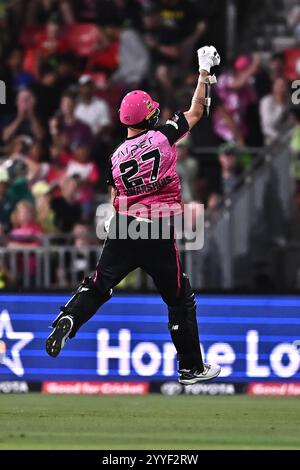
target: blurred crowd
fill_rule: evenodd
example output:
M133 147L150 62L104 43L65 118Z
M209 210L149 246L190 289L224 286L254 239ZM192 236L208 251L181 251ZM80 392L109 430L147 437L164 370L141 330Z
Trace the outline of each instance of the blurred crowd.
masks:
M218 72L218 84L214 87L213 105L209 119L205 118L178 147L178 170L183 186L183 194L185 202L198 201L213 209L224 194L228 194L238 186L240 172L255 158L255 148L271 144L278 137L282 123L289 122L294 128L292 147L300 152L299 109L291 109L291 82L294 78L286 52L272 54L267 61L260 54L243 54L226 64L224 2L195 0L0 0L0 79L6 83L6 104L0 104L0 145L1 149L0 186L0 239L3 246L40 246L41 234L70 233L87 229L93 222L95 204L106 192L106 173L110 154L126 135L118 121L118 108L123 95L131 89L145 88L161 103L161 121L168 119L174 112L189 106L198 78L196 49L206 43L214 43L223 58L222 68ZM296 7L288 20L295 31L295 51L300 55L298 46L300 17ZM209 155L200 149L217 146L219 153Z

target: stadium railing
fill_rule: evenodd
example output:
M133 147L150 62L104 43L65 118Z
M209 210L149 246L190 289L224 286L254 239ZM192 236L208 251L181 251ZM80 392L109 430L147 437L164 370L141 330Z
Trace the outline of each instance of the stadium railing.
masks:
M294 187L294 183L291 170L292 160L292 153L290 149L290 133L287 129L280 139L271 146L265 149L261 157L255 160L252 165L241 177L239 187L231 196L223 198L219 206L206 214L204 248L197 253L198 260L196 276L193 280L195 285L199 288L207 290L224 289L222 290L243 289L254 290L258 288L271 287L277 278L276 267L273 257L274 249L282 246L287 242L289 224L292 216Z
M55 240L58 239L58 235L47 235L43 237L44 246L34 247L22 247L18 248L6 247L0 247L0 278L6 278L6 282L2 283L2 289L18 287L27 290L39 290L50 289L61 290L73 288L86 276L90 275L94 270L102 248L102 242L78 248L71 244L72 237L67 235L59 235L60 244L55 244ZM119 287L130 290L154 290L153 280L139 269L138 269L122 282ZM194 268L193 261L193 252L186 252L182 258L184 270L192 274ZM179 251L184 252L184 246L179 243ZM60 243L64 240L63 244Z

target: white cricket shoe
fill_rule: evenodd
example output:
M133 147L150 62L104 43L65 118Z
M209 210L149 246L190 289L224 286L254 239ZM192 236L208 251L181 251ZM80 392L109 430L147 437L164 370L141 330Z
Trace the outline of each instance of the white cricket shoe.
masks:
M219 365L208 364L204 364L204 368L203 373L195 369L189 370L183 369L179 370L179 378L178 380L180 384L187 385L194 384L199 382L206 381L213 379L219 376L221 369Z

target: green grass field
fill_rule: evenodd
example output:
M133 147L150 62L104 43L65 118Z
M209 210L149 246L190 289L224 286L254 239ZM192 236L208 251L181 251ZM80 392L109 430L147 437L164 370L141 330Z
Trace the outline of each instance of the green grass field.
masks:
M140 396L51 396L36 394L27 395L0 395L0 449L146 449L300 449L300 400L295 398L262 398L243 396L221 397L188 396L166 397L158 395Z

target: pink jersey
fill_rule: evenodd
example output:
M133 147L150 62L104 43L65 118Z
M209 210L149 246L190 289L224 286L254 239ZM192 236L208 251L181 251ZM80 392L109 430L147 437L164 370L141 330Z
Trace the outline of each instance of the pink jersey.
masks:
M116 149L111 158L111 171L108 183L116 187L117 193L114 204L116 211L122 214L128 214L135 215L133 205L143 205L142 211L138 215L146 217L164 215L163 206L172 208L172 212L178 214L181 210L181 187L179 178L176 171L177 155L175 142L188 132L188 124L183 114L179 113L164 125L148 131L143 132L133 138L128 138Z

